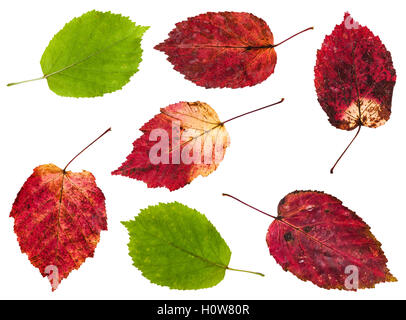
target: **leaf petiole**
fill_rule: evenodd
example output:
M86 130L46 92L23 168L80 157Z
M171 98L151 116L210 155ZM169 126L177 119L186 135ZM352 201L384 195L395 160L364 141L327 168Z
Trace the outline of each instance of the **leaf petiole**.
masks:
M347 147L338 159L332 168L331 167L330 173L333 174L335 168L346 153L358 136L361 130L362 125L360 124L358 128L358 130L355 136Z
M311 27L309 28L308 28L297 33L281 42L277 44L272 46L274 48L280 45L297 36L307 31L315 29L313 28L315 27Z
M106 134L110 131L111 131L111 128L109 128L102 134L87 146L81 151L73 158L67 164L63 170L63 172L66 172L66 170L71 163L79 156L91 146Z
M241 117L245 116L249 114L257 112L262 110L279 104L283 102L284 100L284 98L283 97L280 101L267 106L256 109L252 111L247 112L243 114L236 116L221 123L221 125L225 125L224 124L234 120Z
M258 275L264 277L265 277L265 275L261 273L257 272L250 271L238 269L230 268L231 267L226 267L227 270L235 271L237 272L241 272L253 274Z
M9 83L7 84L8 88L10 86L18 85L24 83L31 82L39 80L42 80L46 78L46 76L43 76L41 77L28 80L21 81L19 82Z
M235 197L224 193L221 195L229 197L261 213L278 221L301 233L306 237L319 244L320 245L330 249L333 251L338 252L337 250L326 244L320 241L316 238L310 235L300 228L286 221L281 217L276 217L269 214L252 206L245 202Z
M231 195L224 193L221 195L228 197L229 197L243 204L248 207L257 211L263 214L276 220L278 220L278 218L263 211L258 209L239 199Z

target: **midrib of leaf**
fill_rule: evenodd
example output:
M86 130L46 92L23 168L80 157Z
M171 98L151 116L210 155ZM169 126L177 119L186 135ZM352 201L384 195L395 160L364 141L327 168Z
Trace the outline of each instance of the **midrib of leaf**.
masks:
M59 221L62 203L63 196L64 180L64 174L62 174L61 185L61 189L59 198L58 203L57 218L57 222L56 233L57 241L55 251L55 260L57 260L58 256L59 235L60 225ZM32 257L31 259L35 259L40 256L44 249L45 251L45 246L37 255ZM74 260L72 256L68 250L65 251L69 254L69 255L71 259L74 263L76 268L77 266L76 261ZM56 177L42 184L41 186L49 183L59 178L60 177ZM67 237L70 241L72 243L71 239L67 236ZM31 232L30 236L33 233Z
M169 150L169 153L171 153L179 148L181 148L185 145L203 136L208 134L218 128L222 127L224 125L221 122L217 123L212 122L204 120L200 118L192 116L192 115L182 113L180 112L174 111L172 112L177 113L181 115L188 116L204 123L211 124L214 126L207 130L205 130L200 134L194 137L192 137L188 140ZM167 113L166 113L162 108L161 113L171 118L179 121L182 122L181 120ZM190 127L190 129L199 130L201 130L196 128Z
M177 150L177 148L181 148L187 144L192 142L193 141L194 141L201 137L206 135L206 138L208 134L218 128L221 127L221 124L217 124L219 125L214 126L208 130L194 137L192 137L188 140L182 143L178 146L174 147L176 148L172 148L171 149L169 152L171 153L176 150ZM196 128L195 130L197 130Z
M110 45L98 50L95 52L84 58L83 59L69 65L58 70L45 75L42 77L45 79L69 69L74 67L98 55L105 51L106 51L120 43L128 39L131 35L131 34L121 39L114 42Z
M354 75L354 79L357 93L357 103L358 111L359 115L358 116L359 118L357 119L360 127L362 125L361 114L361 108L360 93L358 80L356 64L355 63L355 58L356 44L355 46L353 41L352 55L352 59Z
M248 273L258 275L264 277L264 274L257 272L239 269L232 268L210 260L206 258L196 254L178 246L172 242L163 239L151 233L142 226L141 226L146 234L147 234L158 240L167 244L172 247L193 257L194 258L201 260L206 263L221 269L234 271L239 272Z
M161 238L161 237L155 235L150 232L143 227L145 233L158 240L176 249L193 257L207 263L207 264L215 266L222 269L229 269L228 266L223 265L212 261L206 258L196 254L178 246L172 242Z
M240 46L222 45L166 45L163 47L170 48L179 48L183 49L200 48L217 48L236 49L242 49L246 50L261 49L271 49L275 46L274 45L254 46L249 45L245 46Z
M223 19L224 17L227 22L223 27L218 27L223 33L227 34L229 38L234 39L236 39L244 45L240 46L236 46L218 45L207 45L203 44L202 46L198 45L193 45L189 46L187 45L173 46L165 45L165 47L169 47L174 48L174 47L181 48L219 48L242 49L264 49L273 48L272 44L264 46L252 46L245 43L241 37L241 35L237 34L234 30L229 27L231 25L235 25L235 22L231 21L227 15L223 15ZM202 36L209 40L209 39L205 34L201 33L201 37Z
M374 269L365 264L361 263L359 260L352 256L342 252L334 248L314 237L310 235L300 228L286 221L282 219L278 219L275 221L283 223L297 231L301 233L306 237L311 240L323 247L327 248L331 250L337 254L349 259L361 265L374 272Z
M127 39L131 36L131 34L126 37L122 39L116 41L110 45L97 51L90 55L78 61L60 69L60 70L55 71L37 78L17 82L9 83L8 82L7 86L12 86L24 83L40 80L46 79L53 76L54 75L61 73L64 71L74 67L90 59L95 56L96 56L123 41Z
M55 255L58 256L59 237L60 225L60 216L62 204L63 194L64 184L65 172L62 171L61 188L59 200L58 210L57 217L57 236L56 251Z
M64 234L71 244L74 244L72 240L67 234L63 232L60 226L60 216L61 214L63 197L64 183L65 175L66 179L70 181L72 185L74 185L82 194L88 201L93 208L93 204L90 201L83 193L79 187L75 185L72 181L67 175L67 173L63 172L62 175L61 184L61 188L58 206L57 221L57 240L56 251L55 256L58 257L58 249L60 237L59 232L60 230ZM65 251L66 251L73 262L76 269L78 266L76 260L74 259L73 258L70 251L66 249ZM83 233L82 229L79 228L80 231L83 237L87 244L89 242L85 235ZM83 219L85 220L93 234L96 234L93 230L89 224L89 223L82 214ZM71 218L73 218L70 214Z

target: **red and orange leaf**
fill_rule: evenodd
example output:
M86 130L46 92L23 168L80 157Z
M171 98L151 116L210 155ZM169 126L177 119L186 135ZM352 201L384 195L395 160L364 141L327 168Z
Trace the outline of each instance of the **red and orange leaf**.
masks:
M208 104L201 102L180 102L161 109L161 113L155 116L140 129L144 134L133 143L134 147L132 153L128 155L127 160L116 170L111 174L125 176L143 181L147 184L149 188L165 187L172 191L183 187L200 175L206 176L215 171L224 157L226 149L229 145L229 136L224 125L219 119L217 114Z
M263 20L249 13L239 12L207 12L176 24L176 28L171 31L168 39L154 48L164 52L168 55L168 60L174 65L174 69L185 75L185 78L200 86L211 88L219 87L238 88L255 85L265 80L273 73L277 60L274 44L273 35L268 26Z
M327 289L333 289L354 290L374 287L377 283L397 281L386 266L387 261L380 244L370 231L370 227L352 211L344 206L341 201L330 195L321 192L305 191L299 191L287 195L280 203L278 207L278 215L269 228L266 240L271 254L284 270L289 271L304 281L310 281L320 287ZM357 277L348 282L349 278L354 271Z
M393 66L391 54L382 43L379 37L374 35L367 27L360 26L347 12L341 25L337 25L331 35L326 37L322 46L317 55L317 62L315 68L315 85L320 105L327 114L332 125L342 130L352 130L358 127L363 126L374 128L381 126L390 118L393 92L396 80L396 72Z
M54 291L62 279L67 278L72 270L79 268L88 257L92 257L100 237L101 230L107 230L107 223L104 194L96 185L94 176L89 172L74 173L70 171L65 171L52 164L35 167L33 174L27 179L14 202L10 216L14 218L14 228L22 252L27 254L29 259L34 266L38 268L43 276L48 276Z

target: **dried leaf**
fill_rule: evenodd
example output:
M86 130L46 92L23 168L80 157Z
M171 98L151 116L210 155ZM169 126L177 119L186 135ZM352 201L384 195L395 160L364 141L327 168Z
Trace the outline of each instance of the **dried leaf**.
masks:
M375 36L367 27L360 26L347 12L342 23L336 26L332 34L326 37L321 49L317 52L317 60L315 68L315 85L319 102L323 109L328 115L330 123L337 128L350 131L358 128L357 136L362 126L373 128L383 125L390 118L393 92L396 81L396 74L390 53L382 43L379 37Z
M26 253L31 263L38 268L42 275L48 277L54 291L62 280L67 277L72 270L78 269L88 257L93 257L95 249L100 239L100 232L107 229L107 221L105 205L105 198L101 190L97 187L94 176L88 170L77 173L66 170L69 165L84 151L110 130L110 128L75 156L63 170L53 164L42 165L37 167L21 188L13 205L10 217L14 217L14 228L22 253Z
M207 12L176 24L175 28L170 33L168 39L154 48L164 52L168 55L168 60L174 65L174 69L185 75L185 78L200 86L211 88L219 87L238 88L255 85L264 81L273 73L277 60L277 56L274 48L285 41L275 45L272 33L265 21L249 13L241 12ZM299 34L313 28L309 28L295 35Z
M217 114L208 104L201 102L180 102L161 109L161 113L155 116L140 129L144 134L133 143L134 147L132 153L128 155L127 160L116 170L111 174L125 176L143 181L147 184L149 188L165 187L172 191L182 188L200 175L206 176L215 171L224 157L226 149L230 145L229 136L224 124L235 119L280 103L284 100L276 103L221 122Z
M376 284L384 282L393 282L397 281L386 266L387 260L381 246L372 233L369 226L351 210L344 206L341 201L330 195L321 192L307 191L296 191L282 199L278 207L278 216L272 216L245 203L232 196L226 195L274 219L274 221L270 226L266 238L270 253L284 270L292 273L304 281L310 281L323 289L337 289L355 291L359 289L374 288Z

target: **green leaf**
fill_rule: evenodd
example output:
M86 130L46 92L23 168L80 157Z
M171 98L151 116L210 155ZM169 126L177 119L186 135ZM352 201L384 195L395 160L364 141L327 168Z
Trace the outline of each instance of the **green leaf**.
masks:
M33 80L46 79L50 89L59 95L73 97L95 97L121 89L138 69L142 53L141 45L142 36L149 27L137 26L129 18L108 12L90 11L66 24L64 28L58 32L50 42L41 59L41 65L44 76ZM8 86L22 83L28 81L23 81L18 83L12 83Z
M130 236L129 249L129 254L132 258L134 266L141 270L144 277L156 284L182 290L199 289L208 288L216 285L223 280L226 270L244 271L233 269L228 267L231 255L231 251L216 229L203 214L180 203L175 202L166 204L162 203L145 209L133 220L122 223L128 230Z

